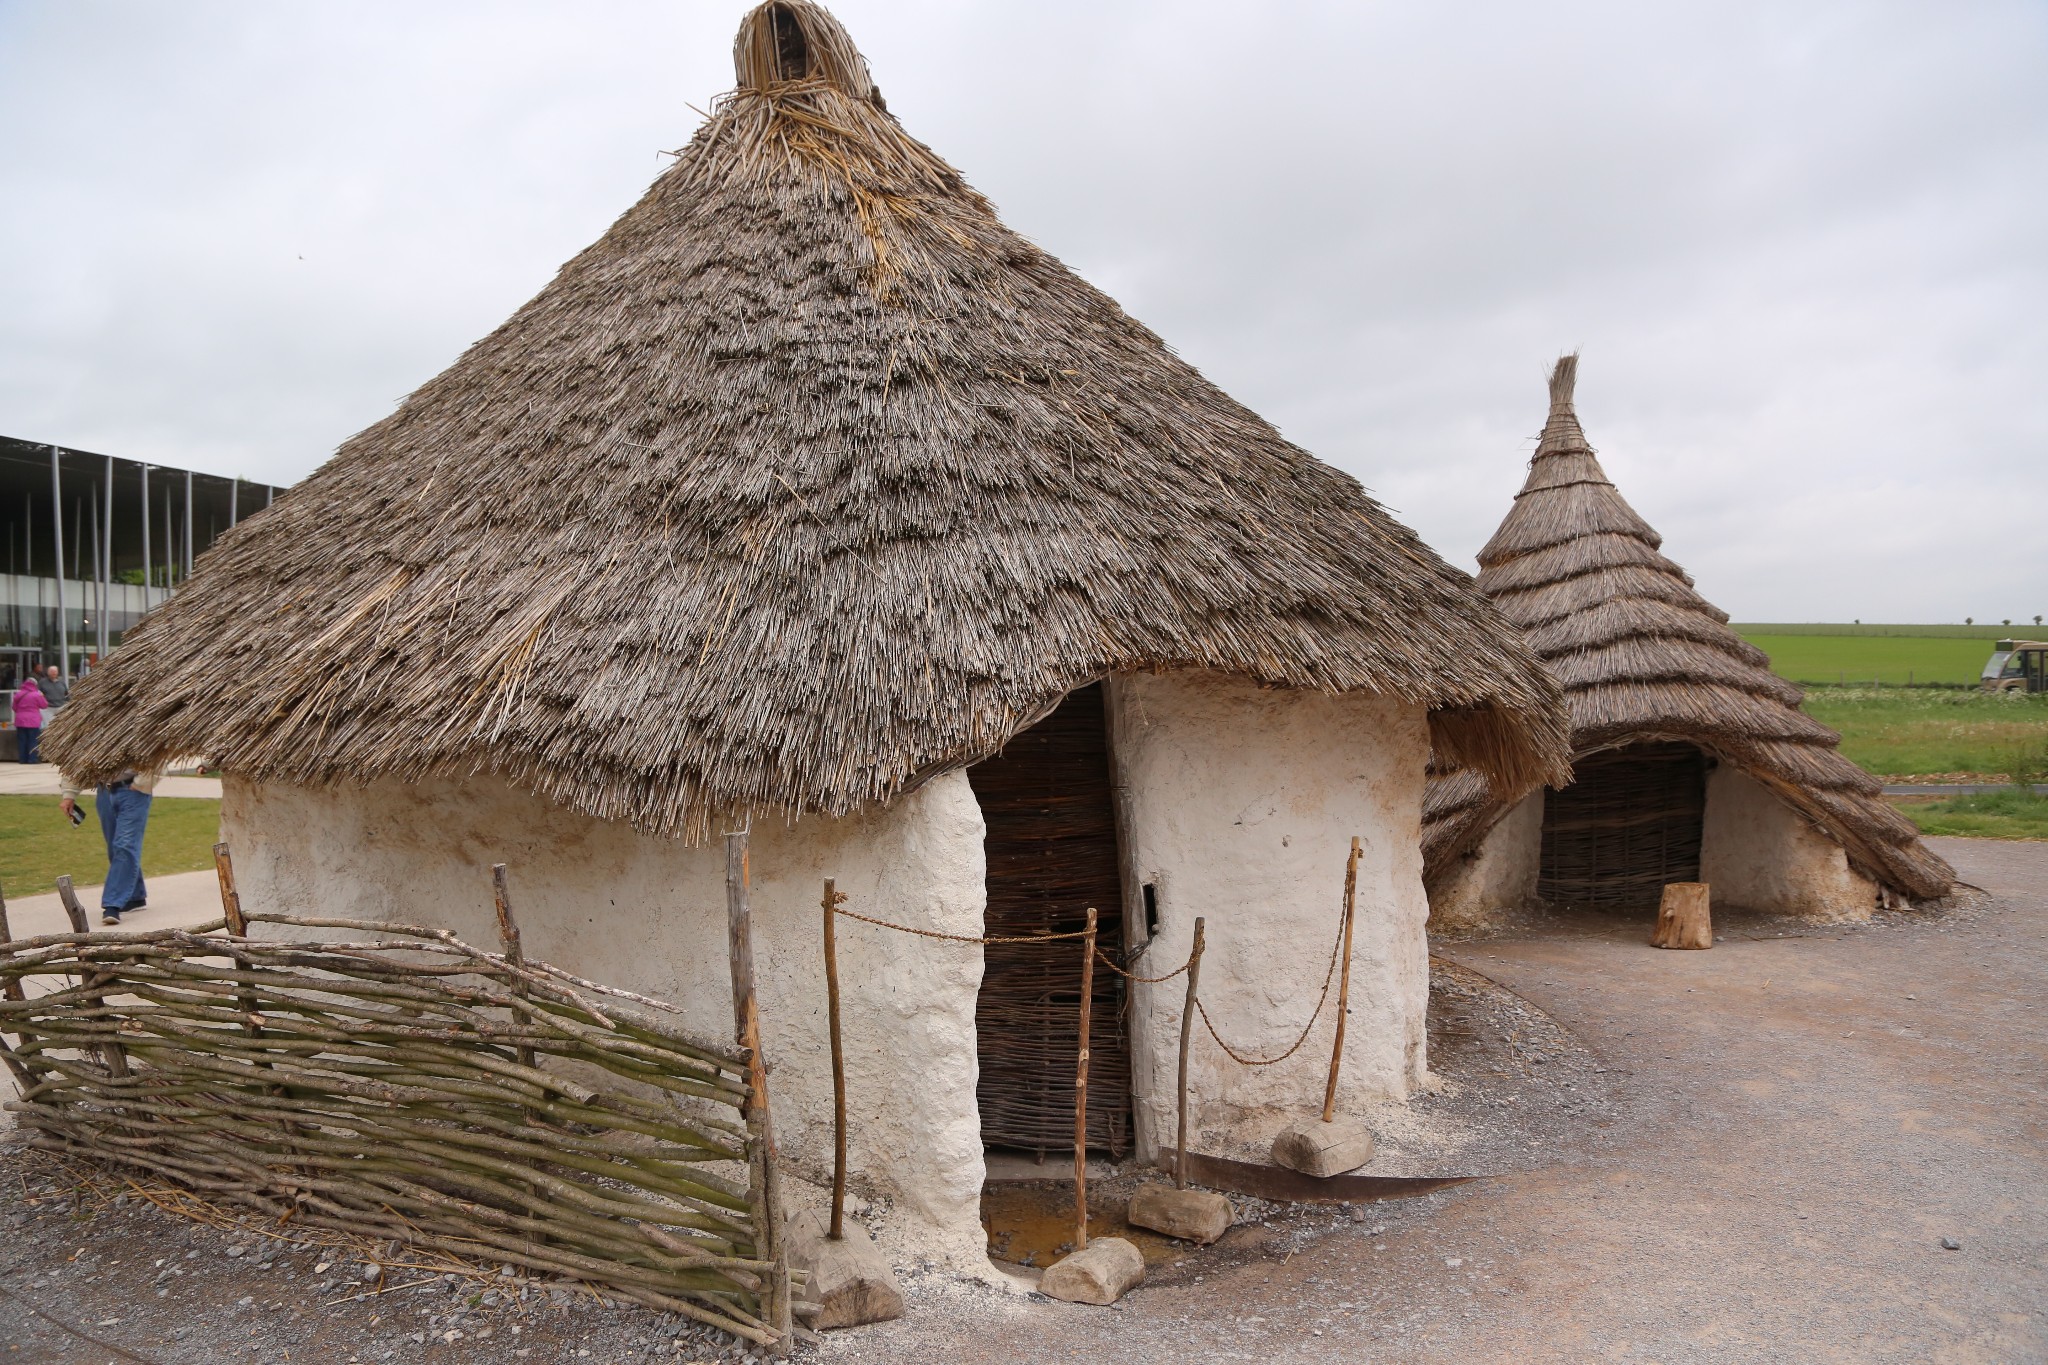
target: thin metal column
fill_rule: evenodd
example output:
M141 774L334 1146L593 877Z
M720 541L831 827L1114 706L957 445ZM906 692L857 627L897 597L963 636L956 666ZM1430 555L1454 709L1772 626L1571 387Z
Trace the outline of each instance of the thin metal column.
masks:
M52 494L56 587L56 606L61 675L68 685L70 677L68 638L64 584L64 548L61 512L61 461L59 448L53 444L50 448L52 481Z
M193 557L193 472L187 469L185 476L184 518L182 564L182 577L188 579L192 571Z
M104 629L105 611L105 595L101 580L103 540L99 512L101 499L95 482L90 500L92 519L90 524L93 573L89 597L92 603L92 620L86 623L94 629L88 636L88 652L98 655L105 653L99 646L99 633Z
M142 598L143 612L147 612L151 605L151 581L153 577L153 569L151 557L151 512L149 497L148 465L143 463L140 467L141 488L140 511L141 511L143 580Z
M106 460L103 520L104 530L103 555L101 567L102 597L101 625L98 640L100 658L104 659L111 649L111 628L110 621L113 551L112 525L114 501L113 489L114 475L114 458L107 455Z
M239 492L239 476L231 476L230 524L230 530L237 524L238 516Z

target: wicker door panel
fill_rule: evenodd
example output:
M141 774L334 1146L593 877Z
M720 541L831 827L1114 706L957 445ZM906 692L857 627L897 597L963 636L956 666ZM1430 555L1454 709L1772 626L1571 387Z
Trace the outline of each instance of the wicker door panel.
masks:
M985 818L989 935L1060 933L1083 928L1087 907L1097 908L1099 941L1115 957L1122 942L1122 905L1101 685L1076 690L1046 719L1010 740L1003 753L970 769L970 779ZM1074 939L1047 945L989 944L977 1011L980 1116L984 1143L1044 1151L1072 1148L1081 949ZM1092 995L1088 1141L1121 1157L1130 1132L1130 1066L1121 978L1097 964Z
M1571 786L1545 794L1539 894L1549 902L1608 910L1654 910L1666 883L1698 880L1705 797L1705 759L1691 744L1639 744L1588 756L1577 762Z

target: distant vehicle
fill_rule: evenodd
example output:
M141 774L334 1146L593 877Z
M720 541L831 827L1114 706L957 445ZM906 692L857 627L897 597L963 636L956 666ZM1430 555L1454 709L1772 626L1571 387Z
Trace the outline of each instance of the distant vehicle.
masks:
M1980 681L1981 690L1998 693L2011 692L2048 693L2048 642L2005 640L1997 641L1996 650L1985 666Z

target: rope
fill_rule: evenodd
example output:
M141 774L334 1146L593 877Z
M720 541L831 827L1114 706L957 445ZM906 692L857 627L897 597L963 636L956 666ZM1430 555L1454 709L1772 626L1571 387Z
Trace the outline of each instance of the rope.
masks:
M1192 949L1188 960L1173 971L1163 976L1155 977L1142 977L1129 972L1112 960L1099 947L1095 950L1097 958L1117 974L1134 983L1157 984L1169 981L1190 970L1194 960Z
M1317 1004L1292 1046L1278 1056L1262 1059L1241 1054L1220 1036L1198 995L1194 1002L1209 1035L1226 1054L1243 1066L1260 1067L1275 1065L1288 1059L1306 1043L1327 1001L1341 953L1342 924L1334 944ZM1085 937L1086 931L1020 936L979 936L952 934L916 928L857 913L834 905L834 913L879 927L936 940L973 944L1049 943ZM1115 962L1098 945L1095 957L1119 975L1135 983L1160 984L1174 979L1191 969L1194 959L1192 950L1188 960L1171 972L1159 977L1138 977Z
M1235 1061L1250 1068L1274 1065L1291 1057L1307 1040L1328 998L1342 946L1342 923L1340 919L1339 934L1333 948L1329 965L1316 1008L1293 1044L1283 1054L1267 1059L1256 1059L1240 1053L1223 1040L1207 1013L1198 995L1194 1003L1211 1038Z
M834 906L836 914L881 927L917 936L945 941L974 944L1046 943L1083 938L1086 934L1085 930L1062 933L1004 937L1000 936L982 937L944 933L907 926L867 916Z

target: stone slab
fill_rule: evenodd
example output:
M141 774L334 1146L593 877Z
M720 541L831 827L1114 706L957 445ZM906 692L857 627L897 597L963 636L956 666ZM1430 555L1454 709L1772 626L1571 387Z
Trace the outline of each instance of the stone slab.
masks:
M1231 1226L1234 1216L1233 1207L1224 1195L1207 1191L1152 1184L1141 1188L1130 1200L1126 1216L1129 1223L1173 1237L1206 1245L1215 1241Z
M1271 1151L1274 1163L1311 1176L1328 1177L1354 1170L1370 1161L1375 1151L1374 1135L1362 1123L1341 1115L1326 1123L1318 1115L1299 1121L1281 1132L1274 1140Z
M891 1266L864 1230L850 1224L843 1240L833 1241L826 1234L825 1222L814 1213L802 1210L787 1217L785 1224L790 1268L808 1273L810 1280L800 1297L821 1306L812 1327L821 1331L895 1319L903 1315L904 1303Z
M1144 1260L1137 1247L1125 1239L1108 1237L1092 1239L1086 1248L1069 1255L1049 1268L1041 1279L1039 1290L1050 1297L1068 1302L1107 1306L1144 1280Z

